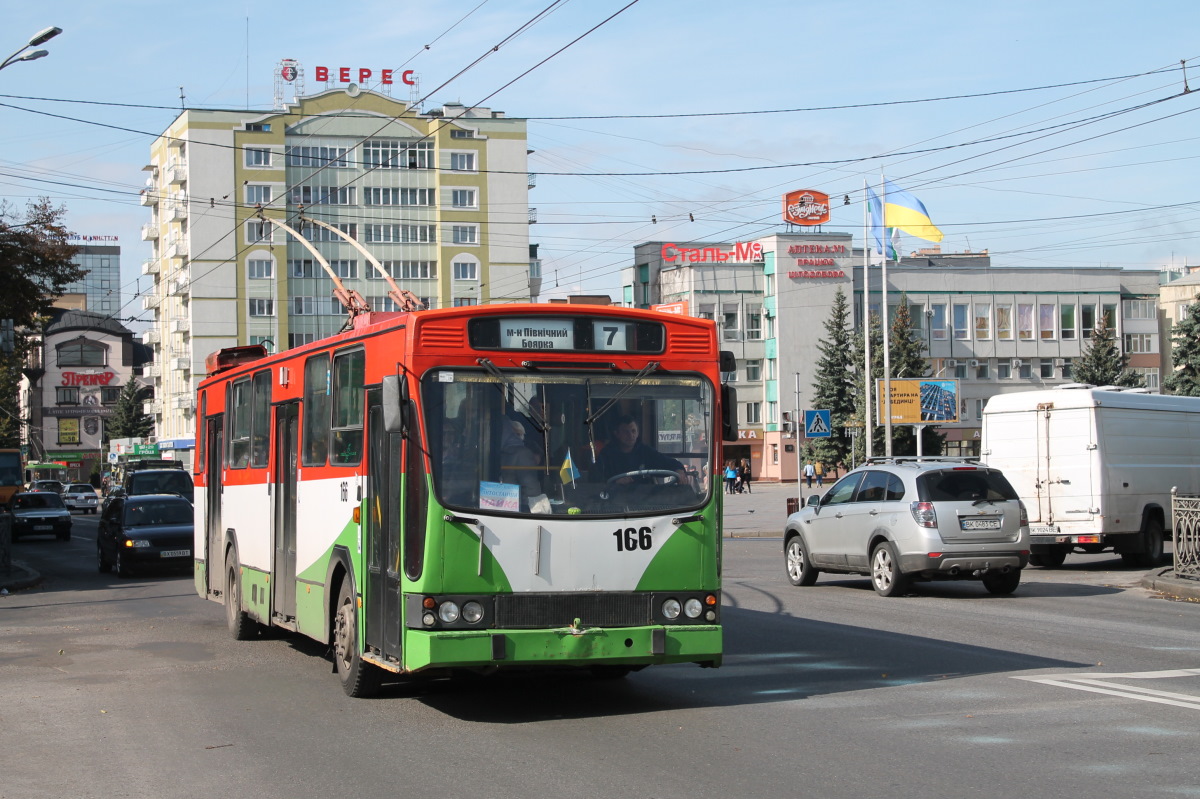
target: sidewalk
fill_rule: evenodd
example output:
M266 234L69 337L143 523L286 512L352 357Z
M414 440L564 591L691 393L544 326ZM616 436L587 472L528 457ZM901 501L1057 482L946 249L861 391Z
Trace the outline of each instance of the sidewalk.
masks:
M11 564L11 571L0 571L0 590L7 590L9 593L34 586L40 583L42 579L42 575L22 561L13 560Z
M724 536L731 538L781 537L787 516L787 498L802 496L802 504L807 501L810 494L823 492L833 481L827 481L825 487L818 489L814 481L813 489L801 487L799 496L796 483L751 482L751 493L724 494Z

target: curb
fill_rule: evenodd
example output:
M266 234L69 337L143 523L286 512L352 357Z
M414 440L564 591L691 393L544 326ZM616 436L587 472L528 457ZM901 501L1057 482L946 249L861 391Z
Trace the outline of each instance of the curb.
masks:
M42 575L23 562L14 560L11 565L11 571L8 576L0 577L0 588L5 589L11 592L36 586L42 582Z
M1181 578L1175 576L1173 566L1146 574L1141 581L1142 586L1178 599L1194 601L1200 601L1200 581Z

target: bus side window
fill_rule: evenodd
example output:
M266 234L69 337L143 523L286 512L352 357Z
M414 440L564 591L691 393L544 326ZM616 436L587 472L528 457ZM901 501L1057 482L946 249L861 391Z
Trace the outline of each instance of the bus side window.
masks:
M310 358L305 362L303 421L302 463L306 466L322 466L326 465L330 427L330 372L328 354L320 354Z
M365 350L359 350L337 354L334 360L333 448L331 460L334 465L355 465L361 462L363 439Z
M252 384L253 389L251 423L251 467L264 467L268 465L269 454L270 408L272 386L270 370L265 370L256 373L253 377Z

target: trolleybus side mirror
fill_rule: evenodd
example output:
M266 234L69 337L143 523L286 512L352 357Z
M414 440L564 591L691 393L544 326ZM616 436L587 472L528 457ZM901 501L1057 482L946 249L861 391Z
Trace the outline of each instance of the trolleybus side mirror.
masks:
M719 351L719 371L724 374L736 372L737 368L736 363L736 358L733 352L729 351Z
M737 439L738 432L737 421L737 408L736 389L728 384L722 384L721 389L722 403L721 424L723 441L733 441Z
M406 433L409 426L409 401L407 381L397 375L389 375L382 378L382 407L384 418L384 429L390 433Z

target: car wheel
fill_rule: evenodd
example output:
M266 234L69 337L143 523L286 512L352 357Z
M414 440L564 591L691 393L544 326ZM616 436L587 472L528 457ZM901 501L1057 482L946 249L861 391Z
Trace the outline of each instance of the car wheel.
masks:
M900 571L898 559L894 546L889 542L885 541L877 545L872 554L871 561L871 578L874 589L882 597L893 597L903 595L907 590L909 582L908 578Z
M791 583L796 586L812 586L817 580L819 572L811 563L809 559L807 549L800 535L796 535L788 540L785 549L786 570Z
M112 565L105 559L102 547L98 541L97 543L97 561L98 571L101 573L109 573L112 569Z
M1144 551L1140 555L1138 565L1147 568L1152 568L1159 565L1162 561L1164 556L1164 548L1163 527L1162 523L1155 515L1145 520L1142 534L1144 541Z
M115 567L118 576L124 578L130 577L132 574L132 569L128 562L123 558L121 549L118 547L115 557Z
M982 581L985 588L991 595L1008 595L1013 593L1020 583L1021 571L1017 569L1004 573L988 573L983 576Z
M376 667L362 660L357 641L357 612L349 577L345 577L341 586L334 620L333 647L336 669L344 691L349 696L358 698L375 695L379 687L383 672Z
M232 550L226 564L226 580L224 597L228 631L235 640L247 640L253 637L256 630L256 623L241 608L241 593L240 568L235 555Z

